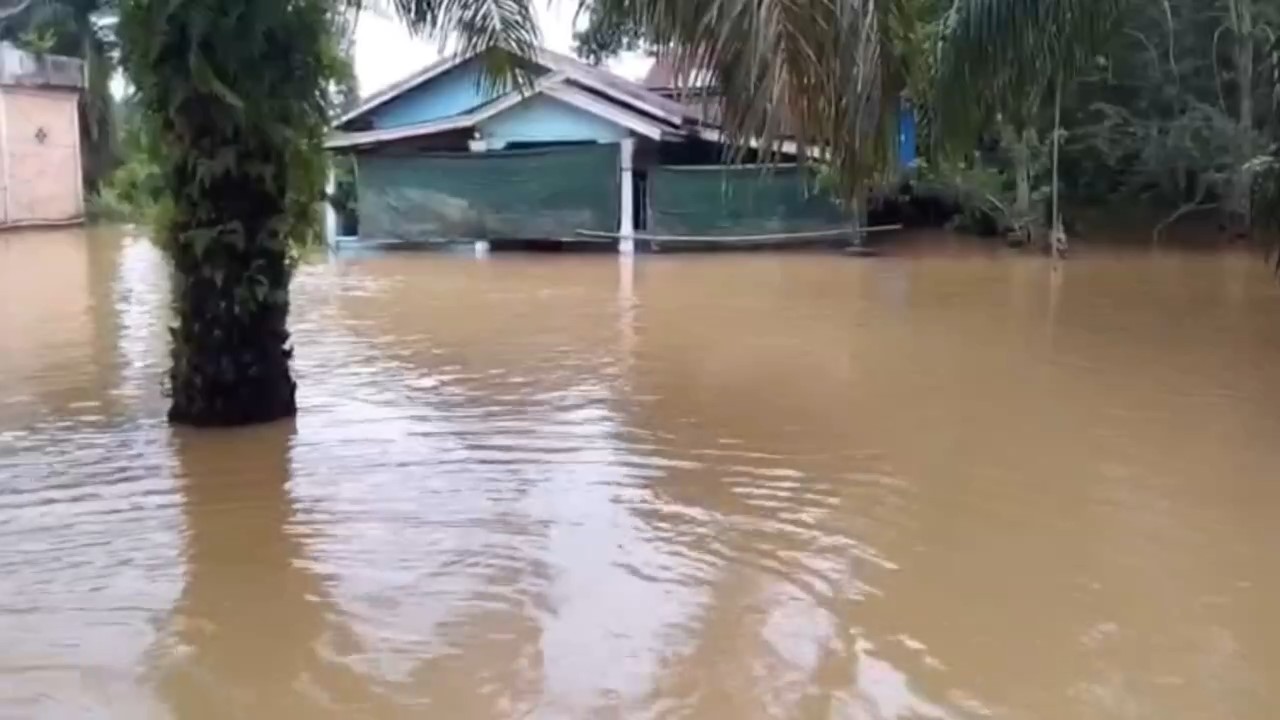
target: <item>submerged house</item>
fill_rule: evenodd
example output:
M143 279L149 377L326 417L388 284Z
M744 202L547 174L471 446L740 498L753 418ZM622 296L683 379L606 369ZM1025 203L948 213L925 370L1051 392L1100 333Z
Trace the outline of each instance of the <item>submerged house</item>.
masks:
M618 242L623 251L634 247L633 241L697 239L713 243L774 234L830 234L849 230L848 218L838 204L818 190L807 170L791 165L727 166L719 128L705 110L559 53L544 50L525 60L534 78L530 87L506 90L486 80L482 56L459 57L434 64L370 98L340 120L326 147L355 158L360 240L427 242L538 240Z
M84 203L80 140L79 97L85 86L85 65L78 59L29 53L8 43L0 43L0 228L80 223L84 216Z

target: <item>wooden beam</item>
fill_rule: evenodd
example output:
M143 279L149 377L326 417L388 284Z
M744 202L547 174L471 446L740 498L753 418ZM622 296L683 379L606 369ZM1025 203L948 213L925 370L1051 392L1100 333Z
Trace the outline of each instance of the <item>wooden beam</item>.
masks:
M832 229L834 230L729 236L707 235L662 235L642 233L632 233L636 240L664 242L696 242L717 241L747 243L745 242L767 242L796 239L820 239L826 237L834 238L854 234L850 228ZM586 238L596 238L604 240L622 239L622 234L579 229L575 233ZM860 232L863 234L901 230L904 225L898 224L863 228Z

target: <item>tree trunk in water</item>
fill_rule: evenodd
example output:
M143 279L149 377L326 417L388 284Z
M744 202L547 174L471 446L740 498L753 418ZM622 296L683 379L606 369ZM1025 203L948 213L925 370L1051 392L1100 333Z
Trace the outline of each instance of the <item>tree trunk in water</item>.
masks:
M1052 154L1052 227L1050 239L1052 252L1055 258L1060 258L1066 256L1068 242L1062 221L1059 194L1059 158L1061 139L1061 115L1062 81L1060 73L1055 82L1055 95L1054 124Z
M1031 173L1030 150L1031 131L1027 129L1020 130L1007 122L1002 124L1002 141L1009 149L1015 180L1015 196L1011 219L1016 223L1020 223L1031 217Z
M1247 232L1252 223L1252 209L1253 175L1247 164L1254 158L1257 149L1254 142L1254 88L1253 84L1254 66L1254 25L1251 5L1253 0L1234 0L1231 4L1231 21L1236 37L1235 58L1239 97L1238 102L1240 148L1237 168L1232 186L1231 211L1232 219L1239 231Z
M172 366L169 377L172 403L169 413L170 422L200 426L230 426L267 422L296 414L295 384L291 376L287 329L289 270L286 246L248 241L284 210L278 197L253 192L253 179L232 174L219 184L217 203L227 213L226 222L244 222L247 236L242 248L223 242L217 248L170 239L175 270L174 303L178 323L173 332ZM183 233L200 232L198 228L176 226L170 231L179 238Z
M1013 158L1016 184L1015 195L1014 212L1021 221L1031 217L1031 186L1030 149L1027 144L1026 133L1019 135L1017 143L1014 148Z
M322 149L328 110L327 84L336 71L330 36L332 3L322 0L124 0L120 23L126 63L137 86L147 121L165 149L162 165L170 208L158 234L173 263L172 365L169 376L171 422L201 426L228 426L267 422L296 414L296 387L290 372L291 352L287 328L292 245L317 242L320 227L318 209L325 181L325 161Z
M1012 220L1014 224L1013 230L1017 237L1017 243L1025 246L1034 242L1035 223L1031 205L1031 152L1030 143L1032 130L1027 129L1012 133L1012 155L1015 179L1015 195Z

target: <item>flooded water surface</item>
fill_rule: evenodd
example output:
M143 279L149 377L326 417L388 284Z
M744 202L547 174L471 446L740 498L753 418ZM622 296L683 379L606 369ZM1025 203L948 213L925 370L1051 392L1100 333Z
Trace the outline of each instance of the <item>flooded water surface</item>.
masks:
M293 314L300 410L297 422L228 432L175 431L163 422L168 283L162 256L144 239L74 232L0 237L0 718L1031 718L1272 719L1280 703L1280 291L1256 255L1088 251L1059 268L1030 255L949 251L870 259L778 254L618 258L605 256L387 254L319 259L298 271Z

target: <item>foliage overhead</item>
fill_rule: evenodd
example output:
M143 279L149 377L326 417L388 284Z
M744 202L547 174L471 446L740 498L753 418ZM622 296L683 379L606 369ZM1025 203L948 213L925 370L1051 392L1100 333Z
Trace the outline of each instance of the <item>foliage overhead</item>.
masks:
M776 150L783 139L794 139L803 154L812 153L832 168L846 197L853 197L893 165L899 96L922 66L917 52L921 0L610 0L595 0L589 11L599 33L578 38L595 44L584 51L592 55L616 41L642 43L671 61L676 78L693 78L710 71L720 82L721 116L727 138L741 148L757 142L767 150Z
M483 54L489 72L486 80L500 86L525 86L530 80L525 67L516 59L532 56L540 46L540 35L533 4L538 0L332 0L344 10L356 13L369 10L398 17L408 29L420 35L440 40L442 50L461 55Z

